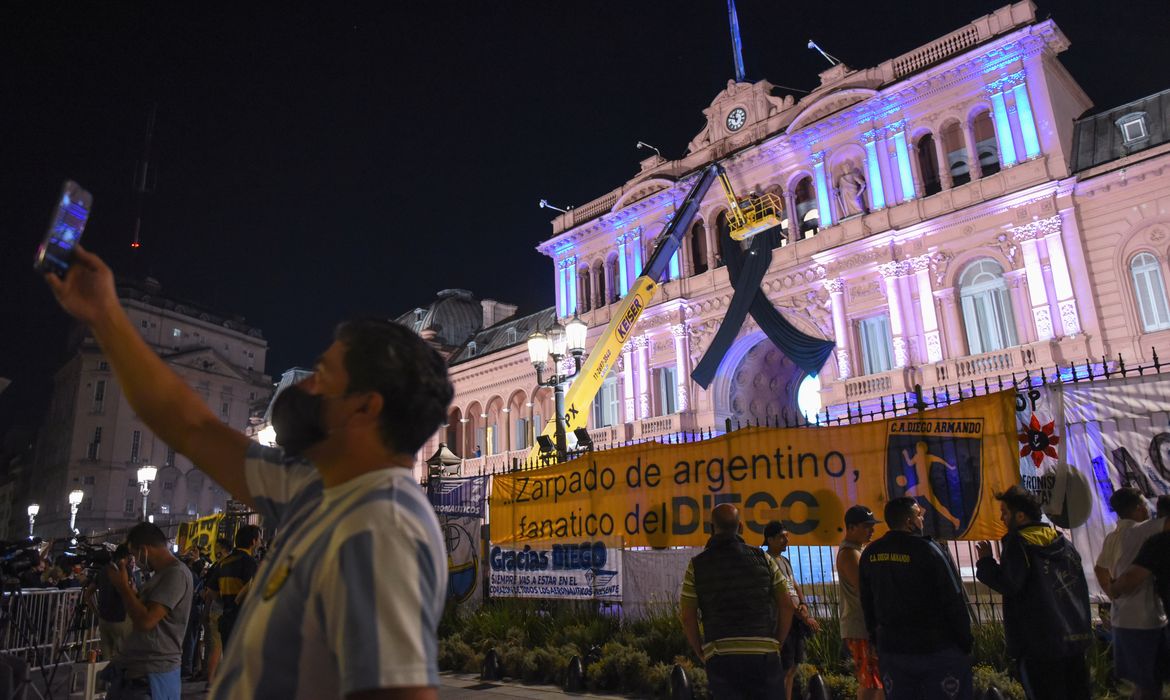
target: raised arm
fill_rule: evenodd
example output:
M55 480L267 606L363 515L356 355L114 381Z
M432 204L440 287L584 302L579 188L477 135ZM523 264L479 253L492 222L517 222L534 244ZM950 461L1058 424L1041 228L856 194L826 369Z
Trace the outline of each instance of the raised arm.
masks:
M246 484L243 467L249 441L247 437L223 424L204 402L143 340L124 311L117 297L112 271L97 257L79 246L75 252L74 263L64 279L48 273L45 278L61 306L76 319L88 325L111 365L128 400L135 411L155 434L178 452L184 454L228 491L235 499L250 503L251 497Z

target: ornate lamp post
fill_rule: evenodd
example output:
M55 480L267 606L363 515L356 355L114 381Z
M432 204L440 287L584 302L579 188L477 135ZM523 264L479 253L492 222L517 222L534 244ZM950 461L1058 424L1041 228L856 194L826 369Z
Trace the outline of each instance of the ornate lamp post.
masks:
M148 464L137 470L137 475L140 491L143 501L143 521L148 520L148 497L150 490L150 486L157 476L157 468Z
M39 512L40 507L37 503L32 503L27 508L27 512L29 523L29 538L32 539L34 535L35 518Z
M68 494L68 501L70 505L70 532L74 537L78 534L76 528L76 520L80 505L84 499L84 492L80 489L75 489Z
M585 342L588 326L575 314L565 328L556 323L546 334L536 331L528 338L528 348L530 359L536 370L538 386L554 388L556 421L555 444L558 463L566 461L568 449L565 422L564 390L563 384L575 376L580 369L585 348ZM572 355L575 368L571 374L562 374L561 362L568 354ZM543 376L550 355L552 359L552 374L546 380Z

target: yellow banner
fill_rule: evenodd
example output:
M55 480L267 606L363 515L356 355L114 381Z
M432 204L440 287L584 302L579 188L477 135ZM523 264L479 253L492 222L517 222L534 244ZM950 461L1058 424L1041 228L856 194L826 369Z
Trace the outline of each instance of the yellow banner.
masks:
M620 539L626 547L703 546L711 509L723 501L737 503L745 524L745 540L758 545L765 524L771 520L785 521L793 544L812 545L838 544L843 536L843 512L855 503L870 507L880 521L886 501L902 495L914 496L926 511L926 532L941 539L998 539L1004 532L994 494L1019 481L1014 392L1009 391L963 401L955 405L893 419L836 427L783 429L747 428L708 441L679 444L646 443L587 455L570 462L543 469L495 476L489 503L492 542L520 545L537 541L608 538Z
M215 558L214 544L218 536L220 525L224 518L222 513L187 522L180 523L178 534L176 538L176 543L180 552L184 552L192 546L197 547L201 550L206 551L213 562Z

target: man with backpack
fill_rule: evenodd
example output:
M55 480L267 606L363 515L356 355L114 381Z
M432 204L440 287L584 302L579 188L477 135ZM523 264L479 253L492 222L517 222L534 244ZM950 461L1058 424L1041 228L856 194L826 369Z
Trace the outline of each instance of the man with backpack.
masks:
M998 563L993 556L990 543L985 541L977 543L977 579L1003 595L1004 623L1008 654L1019 662L1021 680L1029 700L1090 700L1091 684L1085 653L1091 642L1092 634L1088 589L1080 557L1067 538L1048 525L1041 522L1041 506L1037 498L1018 484L995 497L1000 501L1001 519L1009 530L1001 541L1001 555Z

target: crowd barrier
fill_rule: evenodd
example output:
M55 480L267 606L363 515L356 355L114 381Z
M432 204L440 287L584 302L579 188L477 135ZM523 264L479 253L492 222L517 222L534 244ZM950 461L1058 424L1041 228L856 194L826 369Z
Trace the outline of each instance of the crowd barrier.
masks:
M0 654L18 657L28 664L30 670L37 671L63 664L70 664L84 660L91 649L97 649L99 637L96 615L82 601L82 588L64 589L28 589L4 592L0 605Z

